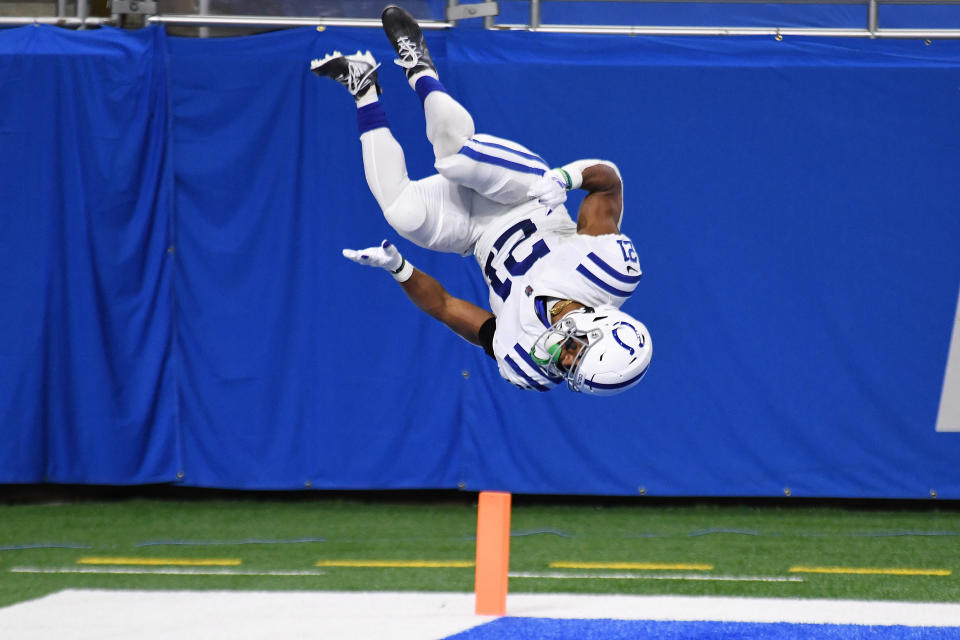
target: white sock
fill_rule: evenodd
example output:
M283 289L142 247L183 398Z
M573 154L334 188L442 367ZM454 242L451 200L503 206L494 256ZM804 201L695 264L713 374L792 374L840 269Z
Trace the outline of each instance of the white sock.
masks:
M378 94L375 83L370 85L364 92L357 96L357 101L356 103L358 109L378 101Z

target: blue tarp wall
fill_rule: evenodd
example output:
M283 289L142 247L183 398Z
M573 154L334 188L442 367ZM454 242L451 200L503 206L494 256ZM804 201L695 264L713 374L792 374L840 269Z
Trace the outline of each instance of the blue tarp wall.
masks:
M922 497L960 498L960 433L934 432L960 281L960 42L771 38L630 38L452 30L427 35L446 87L473 112L479 130L521 141L556 164L583 157L612 158L626 177L624 231L634 239L646 275L625 309L648 324L656 347L651 371L638 388L610 399L520 391L500 380L492 360L416 310L388 275L343 260L339 250L395 239L365 185L352 102L342 88L308 73L308 61L330 50L370 49L382 62L383 103L414 178L433 173L420 103L392 63L388 44L379 31L305 29L214 41L171 38L160 28L79 32L32 26L0 32L0 483L163 483L248 489L455 488L570 494L760 496ZM473 260L425 252L400 240L405 255L459 296L485 305L487 288Z

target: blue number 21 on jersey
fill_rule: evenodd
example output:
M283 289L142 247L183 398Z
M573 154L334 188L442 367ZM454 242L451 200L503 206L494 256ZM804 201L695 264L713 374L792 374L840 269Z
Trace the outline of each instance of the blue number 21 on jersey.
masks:
M514 254L518 247L522 244L536 232L537 228L533 221L529 219L524 219L510 227L496 240L490 253L487 257L484 268L484 272L491 288L504 302L510 294L512 286L511 280L506 277L501 280L497 273L499 265L511 275L517 277L524 275L532 267L535 262L551 251L542 238L534 242L527 256L518 261ZM512 239L517 233L523 234L505 252L501 251L508 241ZM500 265L496 264L501 256L505 256Z

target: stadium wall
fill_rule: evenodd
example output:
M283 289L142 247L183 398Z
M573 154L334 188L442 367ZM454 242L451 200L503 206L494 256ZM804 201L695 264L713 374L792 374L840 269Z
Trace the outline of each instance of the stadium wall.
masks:
M0 483L167 484L245 489L367 489L454 488L554 494L960 498L960 425L936 425L941 402L960 393L944 382L960 286L960 127L960 43L800 38L642 38L454 30L427 36L445 84L473 113L478 130L521 141L555 164L586 156L615 160L625 177L625 230L638 249L645 276L624 309L647 323L655 345L653 366L636 390L608 399L520 391L500 380L492 360L413 308L390 277L343 260L339 251L397 239L365 186L352 102L340 86L313 78L306 63L330 50L371 50L381 62L384 107L414 179L433 172L419 99L408 89L382 34L374 31L308 28L239 38L204 40L169 38L161 28L76 32L33 26L0 31ZM485 305L486 286L473 260L427 252L399 241L408 258L459 296Z

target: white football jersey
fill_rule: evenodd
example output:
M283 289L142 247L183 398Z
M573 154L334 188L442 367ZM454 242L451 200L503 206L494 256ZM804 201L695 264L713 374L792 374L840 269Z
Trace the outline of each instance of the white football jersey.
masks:
M628 237L622 234L595 236L577 234L575 224L557 224L555 220L536 215L515 222L499 235L485 256L476 255L490 289L490 306L496 318L496 328L493 338L493 351L503 378L521 388L547 391L564 380L548 374L532 360L530 352L537 338L550 326L549 313L545 299L569 299L590 306L609 305L620 307L633 292L640 280L641 270L634 246ZM563 218L570 219L563 210Z

